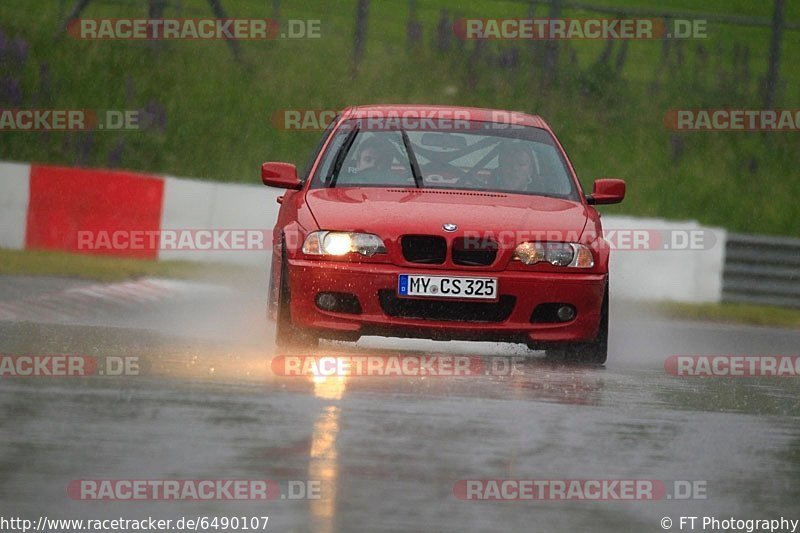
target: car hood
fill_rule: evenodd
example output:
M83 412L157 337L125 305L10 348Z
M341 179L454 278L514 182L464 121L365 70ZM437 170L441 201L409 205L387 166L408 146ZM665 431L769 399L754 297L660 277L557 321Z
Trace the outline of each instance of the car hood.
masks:
M540 196L468 191L433 189L348 188L311 189L306 195L307 204L320 228L327 230L356 231L373 233L383 237L396 237L402 234L443 234L443 224L456 224L458 233L473 232L529 231L534 232L568 232L574 239L580 236L586 224L588 214L585 206L579 202Z

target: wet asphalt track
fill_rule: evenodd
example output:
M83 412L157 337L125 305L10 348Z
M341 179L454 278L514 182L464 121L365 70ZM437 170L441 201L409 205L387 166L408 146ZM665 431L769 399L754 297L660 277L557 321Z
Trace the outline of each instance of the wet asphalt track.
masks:
M141 357L143 375L126 377L0 379L0 516L67 518L269 516L268 531L661 531L660 518L672 517L676 532L680 515L749 518L800 518L800 426L797 378L725 379L677 378L664 372L664 359L673 354L798 354L799 331L662 320L613 302L609 361L604 368L555 365L533 354L515 375L450 378L283 378L271 374L272 332L263 322L263 273L233 289L183 294L142 305L87 307L64 318L0 320L0 354L48 353ZM73 479L185 479L229 479L320 480L322 497L318 500L253 502L88 502L69 499L65 487ZM453 486L460 479L641 479L706 481L706 500L609 502L565 501L467 502L454 497ZM521 347L483 343L446 343L372 338L353 344L324 344L319 352L345 354L449 353L481 356L527 354ZM0 303L29 302L87 283L56 279L0 277Z

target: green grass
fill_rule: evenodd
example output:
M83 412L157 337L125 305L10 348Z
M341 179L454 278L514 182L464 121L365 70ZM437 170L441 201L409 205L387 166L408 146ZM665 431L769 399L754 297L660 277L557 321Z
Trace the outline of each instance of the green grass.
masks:
M166 128L136 132L54 133L1 132L0 159L109 167L112 152L120 153L119 166L135 170L236 182L256 182L261 161L284 160L303 165L320 133L283 131L271 125L272 113L282 109L339 109L348 105L377 102L458 104L521 110L540 114L549 121L567 149L586 188L597 176L619 176L629 181L628 197L622 205L604 209L609 213L696 220L742 232L799 235L796 169L800 167L797 133L673 133L664 128L663 117L667 110L681 108L760 108L759 81L765 72L770 30L709 24L709 39L681 42L686 61L664 66L659 90L650 91L662 51L661 42L628 42L627 57L620 77L595 64L606 42L581 40L564 44L574 51L574 65L566 48L560 55L559 85L550 91L541 89L536 43L487 42L480 61L471 60L472 42L463 44L464 53L440 53L434 49L435 27L442 7L457 16L491 17L527 16L527 1L480 0L466 4L460 0L418 1L418 17L423 27L423 44L413 53L405 48L406 1L371 0L366 54L356 80L350 76L355 0L332 2L302 0L281 2L282 18L320 19L323 38L241 43L243 63L235 63L225 42L176 42L78 41L68 37L55 38L60 0L4 0L0 5L0 30L31 43L27 61L21 68L0 61L0 76L22 79L23 107L134 109L153 101L164 108ZM782 52L782 85L778 107L795 108L800 94L800 31L785 31ZM771 2L708 0L702 7L690 0L676 0L668 10L771 17ZM145 2L93 0L84 17L145 17ZM270 2L223 0L229 17L270 17ZM165 17L211 17L207 0L185 0L169 4ZM497 67L497 54L514 46L520 46L520 63L514 70ZM743 64L733 64L733 43L749 46L749 78L741 83ZM595 0L606 5L667 9L659 0ZM787 20L800 20L800 3L787 5ZM588 17L591 13L565 10L564 17ZM709 57L705 65L697 58L700 45Z
M724 303L720 304L693 304L673 302L657 304L656 309L670 317L688 320L697 320L741 324L759 325L766 326L800 328L800 310L787 309L783 308L745 304Z
M27 251L0 249L0 275L52 276L111 282L146 277L154 277L184 279L204 279L222 282L235 279L244 272L249 270L244 267L218 264L208 264L180 261L157 261L76 254L52 251Z

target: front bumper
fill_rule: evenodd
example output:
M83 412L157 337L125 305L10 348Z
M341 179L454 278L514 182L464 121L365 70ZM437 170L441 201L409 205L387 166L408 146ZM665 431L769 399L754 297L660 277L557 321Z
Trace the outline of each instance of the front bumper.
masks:
M534 346L554 343L588 341L594 339L598 332L607 277L605 273L552 273L521 271L479 272L468 270L427 270L423 268L411 268L381 263L351 263L297 259L289 259L288 270L291 292L291 316L294 323L317 331L322 336L351 339L364 335L377 335L428 338L446 340L455 339L524 342ZM499 294L506 307L512 299L511 312L494 313L493 321L477 320L474 312L464 312L470 319L437 318L398 316L392 309L392 295L396 295L398 276L404 273L461 276L485 276L498 278ZM324 311L316 305L316 295L321 292L348 293L357 296L362 312L355 314ZM552 302L571 304L577 311L575 318L569 322L531 323L532 312L537 305Z

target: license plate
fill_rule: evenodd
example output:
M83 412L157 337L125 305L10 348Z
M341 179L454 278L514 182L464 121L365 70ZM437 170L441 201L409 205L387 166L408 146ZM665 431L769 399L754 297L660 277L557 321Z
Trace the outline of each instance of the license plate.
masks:
M497 300L498 278L436 276L401 274L398 280L398 292L399 296L413 297L411 296L424 297Z

